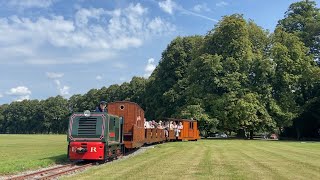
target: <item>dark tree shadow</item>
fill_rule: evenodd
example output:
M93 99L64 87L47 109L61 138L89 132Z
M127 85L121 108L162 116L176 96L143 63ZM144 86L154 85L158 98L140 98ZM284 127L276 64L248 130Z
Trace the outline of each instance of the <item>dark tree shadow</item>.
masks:
M40 159L41 160L50 160L54 162L56 163L54 164L68 164L66 163L70 162L67 157L67 154L60 154L62 155L53 156Z

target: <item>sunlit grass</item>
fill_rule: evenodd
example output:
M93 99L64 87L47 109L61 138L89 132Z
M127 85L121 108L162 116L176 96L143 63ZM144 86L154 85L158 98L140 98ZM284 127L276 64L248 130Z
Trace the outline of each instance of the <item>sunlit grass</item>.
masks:
M292 142L247 140L203 140L196 142L180 142L161 144L152 149L148 149L146 152L124 160L102 165L71 177L67 177L67 179L320 179L320 143L308 143Z
M41 167L46 167L52 164L65 162L67 159L66 155L67 149L66 135L0 135L0 174L11 174L17 172L33 169L37 169Z
M161 144L152 149L149 149L145 152L121 161L115 161L112 163L107 163L71 177L65 177L68 179L169 179L320 179L320 143L303 143L299 142L234 140L202 140L197 142L177 142ZM52 164L64 162L67 160L66 156L67 144L65 135L0 135L0 174L3 175L42 167L46 167Z

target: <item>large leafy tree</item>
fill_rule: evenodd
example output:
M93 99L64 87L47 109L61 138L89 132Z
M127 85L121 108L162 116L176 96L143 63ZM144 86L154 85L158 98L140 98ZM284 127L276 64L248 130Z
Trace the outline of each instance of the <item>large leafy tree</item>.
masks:
M166 50L162 53L162 57L159 64L149 79L146 89L146 103L147 117L152 118L169 117L176 112L176 108L182 105L184 103L177 100L179 93L183 91L183 86L177 86L174 88L175 84L176 84L185 77L187 72L187 68L190 62L193 58L194 54L200 46L203 39L201 36L193 36L191 37L184 37L186 38L179 37L173 40L168 46Z
M313 87L319 82L319 70L316 66L311 56L307 54L308 49L304 45L299 39L298 37L293 34L285 32L281 27L276 29L272 38L273 42L271 50L271 57L275 64L275 76L273 80L273 97L274 101L270 103L270 108L273 114L273 116L277 121L279 127L284 127L292 124L292 119L298 116L303 110L303 105L313 96L307 91L312 91Z
M279 21L278 26L282 27L286 32L293 33L299 37L309 49L310 53L314 55L316 59L320 59L320 9L316 7L316 2L309 0L304 0L291 4L285 14L285 18Z
M46 134L51 132L56 133L62 133L66 131L68 123L68 116L70 115L70 111L67 109L69 108L67 100L65 99L61 96L57 96L55 97L51 97L46 100L42 102L43 110L44 126L46 130Z
M268 56L268 51L270 42L268 38L268 32L259 27L252 21L246 22L242 15L235 14L230 16L225 16L210 33L206 36L205 51L208 53L220 56L220 60L211 69L217 72L214 74L210 73L203 79L208 82L209 88L215 88L211 90L211 101L204 104L212 105L206 109L211 109L211 115L219 120L219 128L229 131L236 131L239 129L245 129L251 132L251 138L254 131L273 128L275 124L267 109L267 102L271 95L272 88L270 83L273 75L273 65L271 60Z
M7 112L6 109L8 108L8 104L3 104L5 105L1 105L0 108L0 133L6 133L7 124L6 123L6 116Z
M270 116L267 108L268 100L271 96L272 88L271 84L274 70L272 60L268 57L270 44L268 33L258 26L252 21L246 22L241 15L235 14L236 15L226 16L205 36L205 40L198 52L196 52L187 69L187 76L181 79L175 84L173 89L180 89L175 87L183 87L182 93L178 91L170 91L175 99L185 99L183 106L179 107L177 112L189 112L191 107L197 107L202 108L202 113L208 116L206 122L208 126L211 123L219 122L218 128L223 131L236 131L239 129L245 129L252 132L264 129L269 129L274 127L275 123ZM203 129L212 129L200 126Z

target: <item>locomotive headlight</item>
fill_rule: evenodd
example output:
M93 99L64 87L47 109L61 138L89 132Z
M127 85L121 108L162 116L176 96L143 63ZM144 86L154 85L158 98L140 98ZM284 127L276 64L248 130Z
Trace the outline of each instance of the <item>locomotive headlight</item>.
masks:
M92 113L88 110L86 110L85 109L84 114L85 117L89 117L91 114Z

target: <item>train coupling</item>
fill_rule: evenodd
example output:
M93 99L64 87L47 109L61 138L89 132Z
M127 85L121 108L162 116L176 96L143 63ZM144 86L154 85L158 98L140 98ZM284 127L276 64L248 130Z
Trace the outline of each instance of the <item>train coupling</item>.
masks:
M80 147L76 149L76 153L80 153L79 154L87 152L87 148L84 148Z

